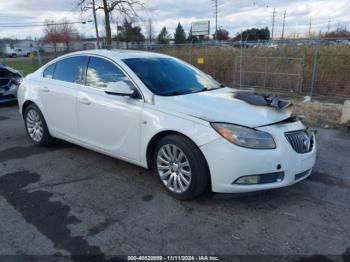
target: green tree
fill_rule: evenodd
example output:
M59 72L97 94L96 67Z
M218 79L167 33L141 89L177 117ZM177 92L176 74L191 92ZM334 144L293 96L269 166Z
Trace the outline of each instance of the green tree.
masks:
M167 30L166 27L163 27L158 35L156 39L157 41L157 43L162 44L168 44L169 42L170 35L169 35Z
M250 41L265 40L269 40L270 38L270 32L268 28L267 27L259 29L258 28L254 28L248 29L244 31L241 33L237 33L233 40L238 41L239 41L242 39L244 42L245 40Z
M182 26L179 22L174 34L175 45L176 44L181 44L186 42L186 34Z
M127 19L126 19L124 19L123 24L120 26L118 26L118 30L119 32L116 38L119 41L123 41L127 43L127 49L130 42L137 42L137 43L146 41L145 40L145 38L141 31L141 28L138 26L133 26L131 21L130 23Z
M219 29L218 31L217 29L216 36L217 40L221 41L225 41L229 39L229 32L227 30L223 29Z

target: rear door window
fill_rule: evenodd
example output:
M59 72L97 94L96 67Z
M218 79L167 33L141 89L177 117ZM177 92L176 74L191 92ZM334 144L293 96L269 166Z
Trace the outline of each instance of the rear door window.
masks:
M63 59L57 62L56 65L53 76L54 79L72 83L76 83L81 84L83 83L83 74L85 70L88 59L88 57L86 56L74 56L76 57L71 57Z

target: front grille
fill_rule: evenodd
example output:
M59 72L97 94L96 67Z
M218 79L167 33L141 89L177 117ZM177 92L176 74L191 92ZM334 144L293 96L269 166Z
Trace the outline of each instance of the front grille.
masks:
M298 153L306 153L311 151L313 147L314 142L313 135L308 133L306 130L298 130L300 131L287 132L285 135L288 141L294 150Z

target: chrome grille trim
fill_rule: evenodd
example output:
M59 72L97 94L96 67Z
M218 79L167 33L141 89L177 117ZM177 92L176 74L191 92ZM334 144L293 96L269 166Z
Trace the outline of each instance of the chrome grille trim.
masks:
M313 134L309 134L306 130L297 130L299 131L286 132L285 134L286 138L294 150L298 153L307 153L311 151L313 147L314 142L313 138Z

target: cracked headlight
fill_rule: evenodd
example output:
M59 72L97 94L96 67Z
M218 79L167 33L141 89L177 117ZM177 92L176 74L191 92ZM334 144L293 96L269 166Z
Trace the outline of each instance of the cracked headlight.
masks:
M232 143L242 147L258 149L275 149L276 145L274 139L269 133L245 127L232 124L224 123L211 123L212 127L221 135L226 139Z

